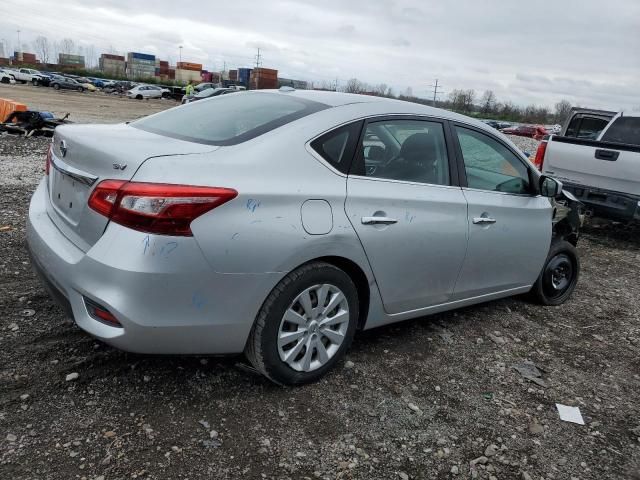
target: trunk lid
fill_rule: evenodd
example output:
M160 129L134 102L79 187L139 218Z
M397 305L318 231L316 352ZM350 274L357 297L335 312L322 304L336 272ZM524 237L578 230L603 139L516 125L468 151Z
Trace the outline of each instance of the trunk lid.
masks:
M48 193L50 201L47 206L49 216L63 234L81 250L86 251L101 237L108 222L107 218L88 207L88 199L95 186L105 179L130 180L142 164L148 160L157 157L210 152L220 147L198 144L175 139L143 131L125 124L116 125L67 125L56 128L53 140L52 163L48 180Z

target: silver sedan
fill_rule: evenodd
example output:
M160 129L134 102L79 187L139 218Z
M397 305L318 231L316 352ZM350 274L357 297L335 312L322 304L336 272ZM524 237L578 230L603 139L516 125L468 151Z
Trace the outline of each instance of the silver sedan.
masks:
M456 114L411 103L357 95L284 89L226 95L178 107L123 125L71 125L57 128L46 162L46 174L30 201L28 243L34 266L49 289L83 330L111 345L132 352L172 354L234 354L244 352L253 365L275 383L300 384L316 380L339 362L358 330L530 291L547 306L562 303L570 296L578 278L577 231L554 218L557 209L552 198L561 193L561 183L541 175L503 135L481 123Z

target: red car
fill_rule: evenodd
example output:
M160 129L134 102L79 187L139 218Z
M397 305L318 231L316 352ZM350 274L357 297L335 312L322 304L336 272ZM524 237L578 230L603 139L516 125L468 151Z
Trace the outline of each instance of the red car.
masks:
M544 136L549 134L543 126L521 125L520 126L507 128L502 130L502 133L533 138L537 140L541 140Z

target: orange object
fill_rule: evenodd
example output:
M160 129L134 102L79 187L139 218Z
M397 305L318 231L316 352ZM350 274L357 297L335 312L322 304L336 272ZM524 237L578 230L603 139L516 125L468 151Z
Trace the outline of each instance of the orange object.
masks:
M5 122L12 113L16 111L27 111L27 105L8 99L0 98L0 121Z

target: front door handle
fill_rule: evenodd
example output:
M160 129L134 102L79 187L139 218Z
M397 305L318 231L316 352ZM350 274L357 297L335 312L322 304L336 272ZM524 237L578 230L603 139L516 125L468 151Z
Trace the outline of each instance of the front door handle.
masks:
M474 217L473 219L473 223L476 224L491 224L496 223L496 219L491 218L487 217Z
M361 217L361 223L365 225L383 224L385 225L394 224L398 222L398 220L393 218L380 216L373 216L369 217Z

